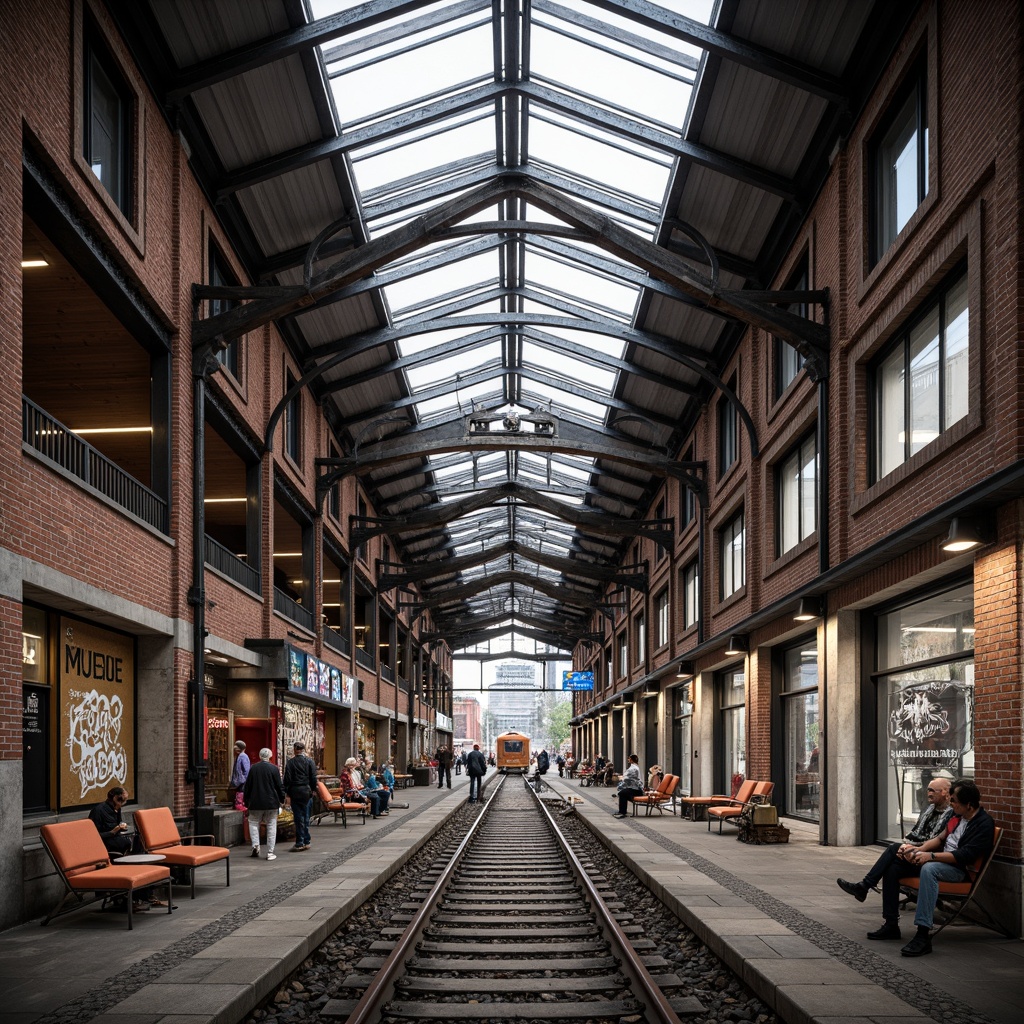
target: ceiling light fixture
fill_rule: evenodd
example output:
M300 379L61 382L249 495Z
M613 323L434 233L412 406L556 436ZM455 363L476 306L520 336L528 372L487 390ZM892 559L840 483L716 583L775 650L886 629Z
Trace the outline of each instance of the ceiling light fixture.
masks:
M677 668L676 679L681 680L685 680L692 679L694 675L694 666L692 661L686 660L681 660Z
M725 651L726 655L734 655L743 654L748 652L748 637L744 634L733 634L728 639Z
M970 550L982 545L985 541L975 522L968 518L956 517L951 520L947 537L941 546L944 551L952 553L958 553Z
M22 268L36 268L50 266L47 260L39 258L40 259L22 259L20 264Z
M798 608L793 617L795 621L803 622L810 621L822 617L822 603L820 599L815 597L802 597L799 602Z

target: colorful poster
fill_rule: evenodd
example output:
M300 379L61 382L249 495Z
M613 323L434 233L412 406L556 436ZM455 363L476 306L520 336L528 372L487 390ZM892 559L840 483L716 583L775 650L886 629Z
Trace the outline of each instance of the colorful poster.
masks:
M60 800L63 807L97 804L105 799L107 790L115 785L132 786L135 760L135 677L134 644L132 639L70 618L61 617L59 629L59 684L61 757L60 762Z
M308 656L306 660L306 668L307 692L315 695L319 693L319 671L317 659L312 656Z
M335 668L330 668L331 694L331 699L336 702L341 702L342 698L342 689L341 674L339 670Z
M318 675L318 692L321 697L330 698L330 670L327 664L321 661L317 661Z
M304 687L305 669L305 655L293 648L289 648L289 689L294 690L302 690Z

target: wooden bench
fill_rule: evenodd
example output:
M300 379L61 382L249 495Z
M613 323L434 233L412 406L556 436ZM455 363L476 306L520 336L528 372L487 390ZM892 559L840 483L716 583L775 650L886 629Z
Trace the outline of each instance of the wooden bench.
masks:
M993 846L987 857L978 857L967 871L968 878L961 882L939 881L938 886L939 892L936 909L941 908L945 915L939 926L932 934L933 938L956 919L968 905L973 902L978 889L993 859L1002 837L1003 829L997 825L994 830L994 839ZM905 898L904 902L916 902L919 892L919 877L915 876L901 879L899 885ZM978 903L977 908L986 918L987 926L1006 934L1005 930L997 924L989 912ZM946 908L953 905L952 912Z
M191 898L195 899L195 872L197 867L220 861L224 862L226 874L225 886L230 887L230 852L228 848L212 845L194 845L199 840L214 840L213 835L198 835L182 838L179 834L170 809L166 807L137 810L134 815L135 824L147 852L163 854L167 865L188 868L191 891Z
M413 776L410 774L400 774L394 773L395 785L395 789L400 788L404 789L413 783Z
M172 910L172 882L169 868L158 864L122 864L112 861L96 827L90 819L43 825L40 830L40 839L66 889L58 905L41 923L45 926L55 917L92 904L102 899L122 897L126 900L128 929L133 929L133 896L136 891L166 881L168 915ZM94 899L86 901L82 898L85 893L93 894ZM72 897L77 901L73 906L65 906Z

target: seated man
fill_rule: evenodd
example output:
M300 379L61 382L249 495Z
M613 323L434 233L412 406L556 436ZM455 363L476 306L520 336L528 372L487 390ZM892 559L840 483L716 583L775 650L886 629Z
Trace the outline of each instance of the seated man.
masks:
M128 824L123 821L122 808L128 797L124 787L116 786L109 790L105 801L93 807L89 815L90 820L94 823L106 848L113 858L144 851L136 846L138 838L136 833L130 833ZM165 902L156 898L152 887L138 890L134 895L133 912L146 912L151 905L167 906Z
M930 934L939 893L938 882L963 882L967 877L967 869L976 859L989 855L994 844L994 821L980 805L980 792L972 780L959 780L953 783L950 797L954 818L949 822L953 829L948 833L929 839L919 847L904 853L903 859L894 859L886 869L882 879L884 923L881 928L868 934L868 939L901 939L899 924L899 882L902 877L920 875L915 923L918 934L900 950L904 956L922 956L932 952Z
M837 885L863 903L869 890L877 886L889 866L895 862L906 865L906 856L929 840L946 834L948 823L954 812L950 804L950 781L945 778L933 778L927 788L927 804L903 843L893 843L888 846L860 882L851 882L841 878L837 879Z

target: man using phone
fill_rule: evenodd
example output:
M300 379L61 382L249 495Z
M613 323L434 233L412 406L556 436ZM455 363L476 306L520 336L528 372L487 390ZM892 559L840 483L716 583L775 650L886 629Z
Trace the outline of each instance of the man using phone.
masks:
M122 809L128 798L125 787L115 786L109 790L105 801L97 805L91 810L89 817L96 826L106 847L112 854L123 855L132 853L135 840L133 835L129 834L129 826L123 821Z

